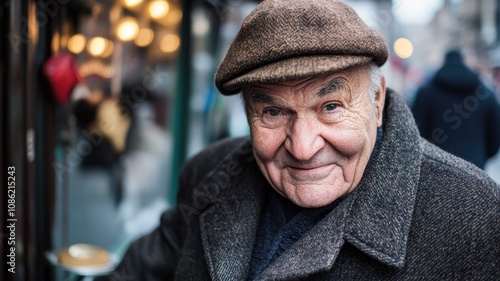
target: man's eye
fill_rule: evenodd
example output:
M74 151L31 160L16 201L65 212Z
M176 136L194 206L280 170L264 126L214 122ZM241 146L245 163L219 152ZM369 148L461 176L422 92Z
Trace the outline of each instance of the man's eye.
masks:
M325 108L327 111L331 111L335 110L338 106L338 104L330 103L331 104L327 104L325 107Z
M260 117L263 126L270 128L281 126L287 124L289 118L289 114L277 108L273 108L269 107L271 108L265 108L262 110L262 114Z
M269 115L272 116L279 116L281 112L281 111L277 109L271 108L272 109L268 109L264 110L264 113Z

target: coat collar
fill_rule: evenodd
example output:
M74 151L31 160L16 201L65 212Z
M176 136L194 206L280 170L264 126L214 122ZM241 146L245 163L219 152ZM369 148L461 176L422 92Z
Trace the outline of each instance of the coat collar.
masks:
M378 156L374 159L372 168L366 172L359 186L338 205L332 212L271 265L261 276L262 280L273 280L325 270L332 267L345 240L373 258L391 266L402 267L405 260L406 248L420 170L420 161L421 151L418 131L415 125L411 114L405 103L399 95L389 90L385 106L384 135ZM211 174L200 186L216 186L217 196L213 196L213 205L200 216L201 235L207 261L212 280L245 280L247 275L259 218L263 204L264 193L262 188L269 188L251 155L251 142L246 142L233 156L227 157L219 167L217 174ZM230 166L238 168L232 172L223 173Z
M260 171L253 157L251 145L249 139L225 159L205 180L196 190L204 192L210 190L211 206L200 215L200 228L205 257L212 280L245 280L249 270L250 261L256 234L259 217L264 201L264 190L267 186L266 180Z
M355 198L346 226L345 239L369 256L391 266L402 267L405 260L406 248L419 179L422 150L418 131L411 113L402 98L390 89L387 94L384 123L384 134L379 153L370 170L366 172L360 184L352 194Z

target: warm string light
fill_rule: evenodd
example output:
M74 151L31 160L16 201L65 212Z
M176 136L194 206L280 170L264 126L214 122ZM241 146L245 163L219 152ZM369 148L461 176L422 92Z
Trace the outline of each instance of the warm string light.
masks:
M69 38L68 43L68 50L73 53L75 54L79 54L84 50L86 43L86 39L84 35L80 34L76 34Z
M166 17L164 18L163 19L165 23L171 26L173 26L178 25L182 18L182 11L178 9L174 8L171 9L169 9L169 11Z
M169 10L169 5L166 1L160 0L156 0L149 3L148 9L150 16L155 19L159 19L167 15L167 14Z
M125 6L130 7L134 7L142 3L144 1L142 0L124 0L124 2Z
M171 53L176 51L178 48L180 44L180 39L178 35L174 34L166 34L162 39L160 43L160 48L163 52L167 53Z
M154 36L154 32L149 28L143 28L139 30L137 36L134 40L134 42L137 46L142 47L148 46L153 40Z
M114 47L114 46L113 42L103 37L94 37L88 41L87 48L87 50L92 56L97 57L106 57L110 56L113 51Z
M125 17L120 20L120 21L117 26L116 35L120 40L125 41L129 41L134 40L138 33L139 29L138 23L137 22L135 18L131 17Z
M127 16L120 19L116 18L117 23L115 30L115 35L118 40L125 41L134 41L135 45L139 47L148 47L153 41L155 34L151 28L139 26L137 19L131 16ZM98 58L105 58L110 56L114 50L114 46L113 41L99 36L87 39L83 34L76 34L69 38L67 43L68 50L75 54L80 54L86 49L91 56ZM182 12L174 7L170 7L167 1L163 0L154 0L149 2L144 6L148 14L154 19L171 20L177 22L182 16ZM169 33L162 37L159 41L160 50L165 53L172 53L177 51L180 45L180 37L174 33ZM198 36L207 33L209 24L207 23L206 19L201 17L195 23L192 31ZM123 0L122 2L125 7L136 7L143 3L143 0ZM115 8L115 12L120 10Z

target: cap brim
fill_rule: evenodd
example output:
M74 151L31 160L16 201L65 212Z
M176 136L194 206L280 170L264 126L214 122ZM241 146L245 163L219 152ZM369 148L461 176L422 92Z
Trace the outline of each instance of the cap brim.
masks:
M313 76L322 75L335 72L357 66L363 65L369 63L373 58L365 56L339 55L317 55L315 56L296 57L268 64L252 70L229 81L222 84L220 88L221 93L225 95L231 95L239 93L243 86L255 84L264 84L298 80Z

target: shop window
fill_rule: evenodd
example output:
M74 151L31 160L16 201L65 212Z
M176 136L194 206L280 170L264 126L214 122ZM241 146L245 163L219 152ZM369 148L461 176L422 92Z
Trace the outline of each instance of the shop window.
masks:
M120 1L98 1L89 13L82 13L77 9L70 9L62 34L54 38L57 48L53 55L68 54L73 58L79 77L69 95L67 103L61 102L58 121L59 143L55 150L56 158L54 169L56 176L56 203L53 233L53 255L58 256L61 249L77 244L97 246L108 251L113 262L117 262L130 242L151 231L158 225L161 213L170 206L171 159L173 147L170 124L170 109L175 90L176 67L180 45L179 27L182 17L180 1L172 0L138 1L124 0ZM57 273L59 279L66 279L68 274L73 277L82 274L78 268L59 264L59 268L67 268Z

